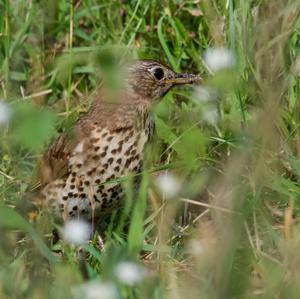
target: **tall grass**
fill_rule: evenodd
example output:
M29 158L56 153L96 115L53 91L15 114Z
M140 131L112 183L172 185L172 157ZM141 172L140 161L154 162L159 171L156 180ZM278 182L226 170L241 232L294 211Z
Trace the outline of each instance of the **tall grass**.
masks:
M205 0L201 1L109 1L83 0L59 1L3 0L0 4L0 97L10 108L13 114L10 123L0 127L0 298L109 298L103 290L112 286L120 298L299 298L300 260L300 233L298 221L300 216L299 71L300 4L298 0L264 1ZM98 229L104 241L104 249L100 251L97 236L81 250L61 240L54 242L52 231L61 227L49 217L40 214L33 223L21 216L15 209L22 201L31 182L37 159L59 132L69 128L80 115L89 108L94 91L109 74L104 68L110 53L119 51L134 57L156 59L169 65L176 71L200 73L204 79L202 89L183 88L170 91L153 110L156 126L156 136L147 150L147 161L139 194L132 193L130 179L124 183L127 192L125 207L106 218L106 230ZM211 72L202 57L206 49L225 47L234 53L236 63L234 69ZM145 266L148 275L134 285L128 284L117 276L118 266L126 260ZM162 171L166 171L181 184L181 189L175 198L166 199L154 184ZM79 294L98 287L88 284L96 280L103 289L94 297L89 293ZM213 91L214 96L207 99L202 92Z

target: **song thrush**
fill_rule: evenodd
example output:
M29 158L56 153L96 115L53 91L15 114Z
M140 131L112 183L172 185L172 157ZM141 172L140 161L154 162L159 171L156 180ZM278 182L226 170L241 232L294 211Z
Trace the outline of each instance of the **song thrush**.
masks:
M122 189L120 183L116 182L117 179L139 171L142 165L144 147L151 137L154 127L150 112L151 105L165 94L172 86L198 82L201 78L197 75L183 73L177 74L169 68L155 61L147 60L136 60L127 67L124 74L125 80L121 88L116 93L107 93L103 87L96 97L91 108L74 126L68 133L63 133L56 139L47 152L43 156L39 164L40 190L37 197L43 205L55 210L57 215L62 215L64 220L75 217L82 216L89 219L99 216L104 212L112 210L120 205L122 198Z

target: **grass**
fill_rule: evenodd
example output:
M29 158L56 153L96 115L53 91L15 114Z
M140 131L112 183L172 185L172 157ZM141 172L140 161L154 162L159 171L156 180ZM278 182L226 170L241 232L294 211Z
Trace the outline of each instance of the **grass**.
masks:
M104 1L88 0L56 1L4 0L0 4L0 97L11 106L14 114L9 125L0 127L0 298L74 298L76 287L95 280L113 285L121 298L299 298L300 203L299 94L299 39L300 35L299 0L267 1L260 0L242 1L226 0L184 1ZM126 206L110 217L105 232L105 250L99 251L95 241L83 247L89 258L81 260L79 249L61 240L54 244L50 233L57 224L45 216L40 215L35 223L29 223L14 208L24 197L35 168L37 158L59 132L69 127L89 106L92 92L107 73L105 63L113 51L135 57L160 60L178 71L201 73L204 79L203 87L217 91L218 97L212 101L205 101L205 97L189 88L173 90L154 108L156 135L148 154L149 158L138 197L133 196L128 181ZM213 73L208 70L202 58L205 50L211 47L227 47L236 55L235 69ZM184 183L178 199L165 200L153 186L154 176L161 170L169 170ZM128 260L144 265L149 274L142 282L129 286L116 278L115 271L120 262ZM211 111L218 111L217 122L208 122ZM108 298L103 291L97 298Z

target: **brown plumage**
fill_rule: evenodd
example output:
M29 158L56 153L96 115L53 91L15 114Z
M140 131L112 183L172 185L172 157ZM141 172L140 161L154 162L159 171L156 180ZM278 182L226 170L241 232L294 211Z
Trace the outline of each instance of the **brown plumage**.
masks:
M199 76L188 74L177 74L167 67L157 62L148 60L137 60L126 67L123 74L125 78L121 88L114 92L108 92L103 88L96 97L92 107L75 125L68 133L64 133L59 136L44 155L39 164L40 189L35 197L39 203L54 210L58 215L62 215L64 220L74 217L81 216L90 219L119 206L122 198L122 187L116 180L131 173L139 172L142 164L144 147L151 137L153 129L153 122L149 113L152 104L171 88L176 85L198 82Z

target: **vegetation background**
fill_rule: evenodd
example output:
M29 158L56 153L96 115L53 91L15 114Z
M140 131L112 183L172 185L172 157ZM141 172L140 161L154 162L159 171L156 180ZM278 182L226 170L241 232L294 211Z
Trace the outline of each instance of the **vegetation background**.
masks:
M52 0L0 0L0 98L12 112L11 121L0 128L0 298L232 298L300 298L300 200L300 135L299 74L300 2L296 0L271 1L267 0L168 0L157 1L77 0L64 1ZM40 215L34 224L29 222L13 209L22 199L30 182L37 158L60 130L66 129L90 106L91 92L108 73L104 64L115 49L122 49L135 57L156 59L169 65L176 71L202 73L204 80L202 88L173 89L154 109L157 132L150 160L138 198L133 198L128 187L127 207L107 220L104 250L100 251L95 241L83 246L88 259L80 258L82 250L62 240L54 243L51 237L52 229L58 225ZM206 66L202 55L206 49L225 47L235 54L235 68L212 72ZM154 186L155 174L165 169L182 187L176 198L166 199ZM116 273L119 264L130 261L123 280ZM127 280L134 265L133 273L140 273L140 279Z

